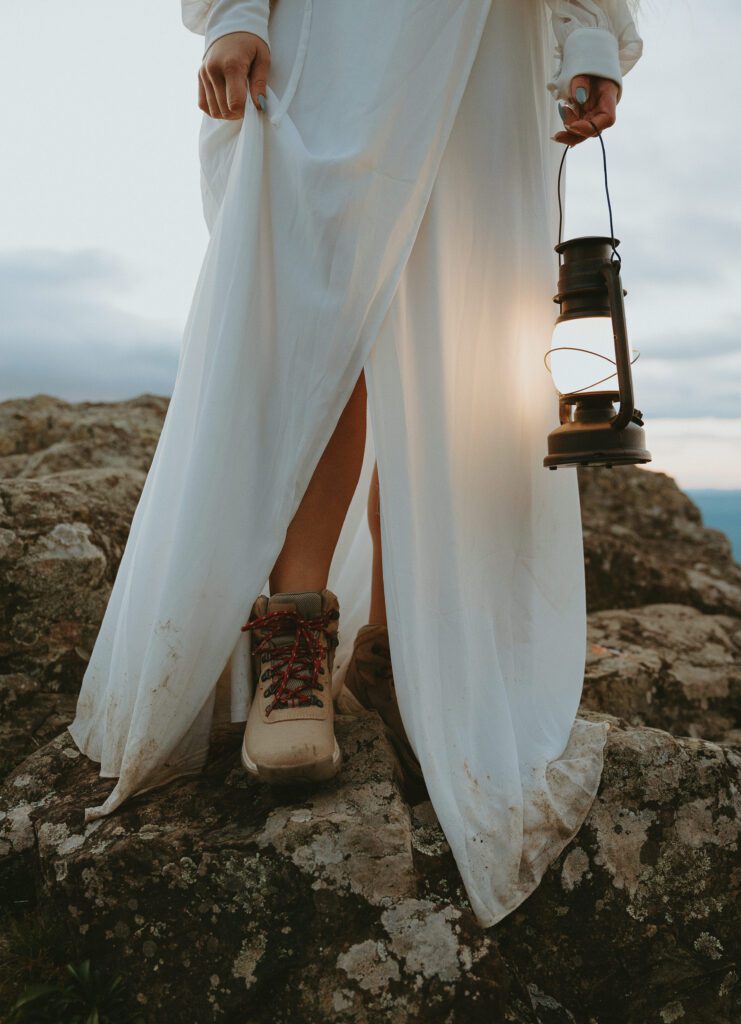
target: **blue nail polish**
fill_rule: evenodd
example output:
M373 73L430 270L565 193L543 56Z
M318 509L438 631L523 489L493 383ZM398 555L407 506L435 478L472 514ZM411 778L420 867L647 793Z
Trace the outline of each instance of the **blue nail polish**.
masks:
M559 101L558 106L558 111L562 121L565 123L566 121L566 109Z
M579 104L584 104L587 99L587 93L586 89L582 85L576 89L575 96L576 99Z
M264 94L258 94L258 102L261 110L265 113L266 107L266 100Z

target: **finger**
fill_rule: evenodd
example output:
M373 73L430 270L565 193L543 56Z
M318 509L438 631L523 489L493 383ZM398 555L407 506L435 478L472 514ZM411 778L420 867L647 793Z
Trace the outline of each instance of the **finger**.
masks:
M590 96L591 88L591 83L589 75L578 75L571 78L569 93L570 100L582 107L586 104Z
M616 119L614 115L604 110L600 110L590 113L585 117L579 118L569 123L569 131L577 134L583 137L593 137L600 133L607 128L614 124Z
M202 68L200 78L206 100L206 111L212 118L219 118L221 115L211 81L208 76Z
M571 132L570 125L580 119L579 115L570 107L565 103L558 103L559 111L564 127L550 138L560 143L573 145L580 141L583 141L583 135L577 133Z
M261 49L252 64L249 76L249 89L252 101L259 111L266 112L267 82L270 65L270 59L269 52Z
M223 118L229 118L230 114L226 94L226 85L221 66L211 62L207 62L205 66L207 85L210 84L218 112L215 116Z
M203 112L210 115L210 112L207 95L202 76L199 70L198 79L198 100L197 105Z
M231 118L243 118L246 99L248 78L250 63L243 60L226 61L224 68L225 76L225 89L226 105Z
M580 119L583 115L575 110L567 104L559 102L558 106L559 114L563 123L563 128L567 131L572 123Z
M617 104L618 87L617 83L610 79L598 79L597 89L594 94L595 100L593 109L602 110L615 116Z
M572 146L584 141L585 141L585 137L569 131L563 130L554 134L551 138L556 141L562 144L567 144Z

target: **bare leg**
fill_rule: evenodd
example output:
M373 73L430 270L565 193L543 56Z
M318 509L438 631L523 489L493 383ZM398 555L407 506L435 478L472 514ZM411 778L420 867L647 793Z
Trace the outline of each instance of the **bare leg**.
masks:
M369 491L367 513L369 527L373 544L373 558L369 623L376 625L387 625L383 578L381 538L380 497L377 463L374 468Z
M335 429L321 457L299 507L288 529L284 545L269 577L270 593L314 590L326 588L332 558L351 499L356 488L362 467L366 432L366 389L364 372L361 372L356 385L342 413Z

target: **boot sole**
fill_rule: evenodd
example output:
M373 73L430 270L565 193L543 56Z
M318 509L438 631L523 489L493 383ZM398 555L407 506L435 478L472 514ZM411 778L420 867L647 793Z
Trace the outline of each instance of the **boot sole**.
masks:
M342 754L336 738L332 757L316 761L283 766L272 766L258 765L250 758L245 749L243 741L241 752L241 762L246 771L260 781L278 785L297 783L311 783L325 781L335 776L339 770L342 760Z

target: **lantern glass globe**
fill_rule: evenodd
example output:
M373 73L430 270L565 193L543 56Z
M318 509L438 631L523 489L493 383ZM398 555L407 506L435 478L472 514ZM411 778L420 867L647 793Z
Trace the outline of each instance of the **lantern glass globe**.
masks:
M563 320L555 324L552 340L552 349L558 349L549 353L547 361L555 386L561 394L576 392L608 391L617 389L615 358L615 348L612 319L608 316L589 316Z

